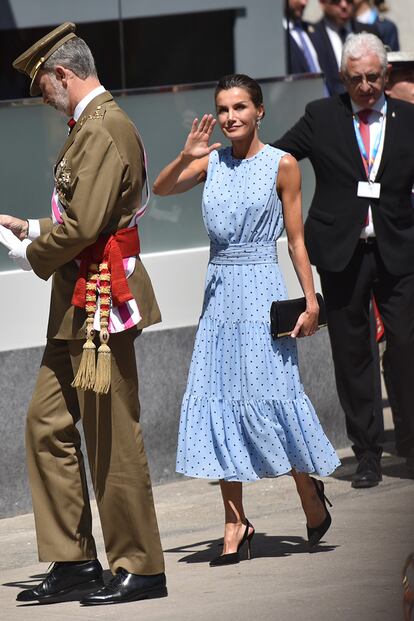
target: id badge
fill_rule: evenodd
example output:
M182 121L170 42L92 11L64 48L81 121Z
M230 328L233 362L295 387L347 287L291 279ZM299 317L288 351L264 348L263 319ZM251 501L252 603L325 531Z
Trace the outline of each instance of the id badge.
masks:
M380 198L381 187L381 183L372 183L361 181L358 183L357 196L360 197L367 198L376 199Z

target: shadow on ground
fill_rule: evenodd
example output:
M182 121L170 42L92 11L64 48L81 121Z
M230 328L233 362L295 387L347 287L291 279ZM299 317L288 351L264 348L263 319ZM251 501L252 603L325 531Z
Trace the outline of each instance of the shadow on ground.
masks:
M252 552L252 558L275 558L289 556L293 554L304 554L333 551L337 546L330 546L321 544L315 547L310 550L306 540L301 537L283 536L269 536L265 533L256 532L251 546ZM165 553L170 553L185 554L177 561L187 563L204 563L208 562L221 553L222 545L222 539L218 540L207 540L164 550ZM247 549L245 545L240 552L241 560L245 559L247 554Z

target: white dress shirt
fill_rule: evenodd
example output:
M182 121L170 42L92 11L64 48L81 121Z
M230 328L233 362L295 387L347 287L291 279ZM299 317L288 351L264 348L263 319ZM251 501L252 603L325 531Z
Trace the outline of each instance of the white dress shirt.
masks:
M386 124L386 103L385 96L382 94L378 101L372 107L372 111L368 118L370 134L370 152L369 156L371 156L372 151L376 144L381 131L379 147L377 154L370 173L369 181L374 182L380 165L383 150ZM361 238L374 237L375 233L372 216L371 206L369 205L367 225L362 228L361 234ZM355 116L363 108L351 100L352 109ZM359 121L357 115L355 120Z

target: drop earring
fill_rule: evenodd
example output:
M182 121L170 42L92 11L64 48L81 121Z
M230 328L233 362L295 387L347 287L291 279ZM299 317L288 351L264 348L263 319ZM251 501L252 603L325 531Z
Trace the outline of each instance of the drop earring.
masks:
M256 121L257 130L258 129L260 129L261 124L262 120L261 117L258 117Z

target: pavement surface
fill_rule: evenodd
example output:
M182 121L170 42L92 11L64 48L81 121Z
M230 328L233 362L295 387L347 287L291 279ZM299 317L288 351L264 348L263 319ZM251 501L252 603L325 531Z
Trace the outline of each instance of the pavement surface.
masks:
M287 476L244 485L245 512L257 531L252 543L253 559L247 562L245 549L240 564L226 567L210 568L208 561L219 553L222 534L222 508L218 485L206 481L183 479L154 488L157 511L165 556L169 594L168 598L101 607L81 607L76 601L47 605L21 605L14 600L18 591L39 583L47 569L46 563L38 563L33 518L32 514L0 520L0 618L5 621L91 620L190 621L254 620L275 621L402 621L402 567L409 552L414 551L414 480L407 478L403 460L393 454L391 441L383 458L383 481L378 487L365 490L353 490L349 484L356 463L349 450L339 451L342 465L332 477L325 479L326 493L334 505L331 511L333 523L323 542L310 554L306 545L306 524L292 478ZM95 528L100 560L106 565L96 508L93 504ZM107 570L104 578L111 578Z

